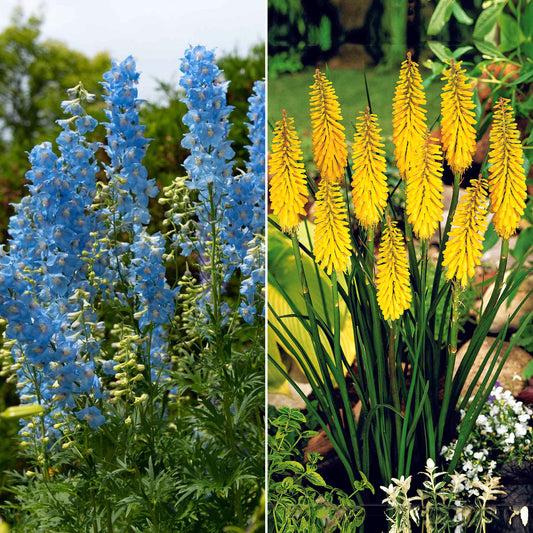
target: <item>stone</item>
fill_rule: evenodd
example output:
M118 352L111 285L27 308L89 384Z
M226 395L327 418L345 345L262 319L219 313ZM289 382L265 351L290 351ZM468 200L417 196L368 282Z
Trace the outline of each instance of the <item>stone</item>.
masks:
M530 361L533 360L533 356L521 348L515 345L511 351L498 377L498 381L505 390L510 390L515 397L527 386L526 380L521 377L521 373ZM495 337L487 337L483 342L465 382L465 384L461 392L461 397L466 394L471 383L480 367L484 364L484 358L495 340ZM455 374L468 348L470 341L468 341L457 352L454 369ZM497 361L501 361L501 357L506 351L510 343L504 342ZM486 374L485 368L479 379L480 384ZM476 385L473 391L473 396L477 391L480 385Z
M502 330L507 320L515 311L528 294L533 288L533 275L529 275L521 285L513 300L507 306L507 302L500 306L489 330L490 333L497 333ZM533 294L524 303L509 325L511 329L518 329L525 315L533 311ZM483 301L485 304L489 301L494 290L494 282L487 289L484 295ZM479 311L482 301L475 302L474 307ZM505 280L509 274L506 272Z

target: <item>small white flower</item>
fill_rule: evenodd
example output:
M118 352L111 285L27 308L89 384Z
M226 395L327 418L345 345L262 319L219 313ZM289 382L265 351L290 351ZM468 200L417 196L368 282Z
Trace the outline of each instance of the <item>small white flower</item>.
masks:
M522 523L524 527L528 524L528 506L523 506L521 510L520 511L520 515Z

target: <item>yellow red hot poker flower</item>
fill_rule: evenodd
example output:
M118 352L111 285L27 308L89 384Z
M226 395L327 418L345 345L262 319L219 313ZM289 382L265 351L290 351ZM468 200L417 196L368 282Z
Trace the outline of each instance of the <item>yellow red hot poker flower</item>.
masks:
M429 130L426 130L425 136L417 151L412 154L412 161L406 184L406 194L407 198L406 207L409 222L413 227L415 234L421 239L429 239L437 229L442 216L443 207L442 156L438 140L430 136Z
M378 304L383 314L385 320L397 320L410 307L411 299L408 264L404 246L404 241L400 231L396 226L396 222L387 217L386 224L383 231L377 263L377 276L376 280Z
M443 254L443 265L448 267L446 274L447 278L451 279L455 276L463 287L467 285L469 279L475 275L475 266L479 265L482 253L484 236L487 226L488 201L486 191L487 183L485 179L472 180L472 186L467 188L465 193L459 203L452 221L452 227Z
M332 271L342 272L347 269L350 260L351 250L351 244L347 219L347 213L345 203L340 189L341 185L337 182L333 182L323 179L320 184L316 198L315 213L315 219L316 227L315 231L314 248L315 261L330 275Z
M407 53L407 59L402 63L399 80L396 85L395 94L393 101L393 141L395 145L394 156L402 178L405 178L411 159L412 154L416 151L418 144L422 141L426 127L426 100L417 63L411 60L411 54Z
M441 105L441 127L443 148L446 154L447 161L454 174L462 175L466 169L470 167L476 148L476 132L474 126L476 122L474 110L475 106L473 99L473 87L467 80L464 69L461 69L461 62L455 62L451 60L450 68L444 71L442 79L447 81L443 89Z
M287 233L293 233L297 228L300 221L300 215L305 215L304 207L307 201L307 194L306 179L299 140L294 127L294 119L286 116L285 110L283 110L283 118L276 123L269 162L270 186L270 192L271 206L274 214L278 216L282 230Z
M315 162L322 178L331 181L339 181L343 178L347 161L347 149L345 139L344 128L340 122L342 118L340 107L334 90L330 81L317 69L314 76L315 81L311 88L310 97L312 132L312 151Z
M356 124L356 132L354 136L353 153L352 200L356 217L364 228L375 227L381 220L382 215L386 206L388 191L386 173L386 161L384 155L383 144L376 115L370 113L368 106L365 112L361 112Z
M525 201L527 196L526 177L523 165L523 150L519 138L519 134L508 99L500 98L495 107L492 127L490 135L489 166L489 194L491 202L491 210L494 214L493 222L496 233L504 239L509 239L515 232L525 208Z

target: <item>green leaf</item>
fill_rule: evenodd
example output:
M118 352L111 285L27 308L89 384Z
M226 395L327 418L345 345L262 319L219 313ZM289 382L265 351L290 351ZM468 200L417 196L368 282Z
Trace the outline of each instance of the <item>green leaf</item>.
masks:
M516 243L514 247L510 252L513 258L514 258L519 262L524 256L531 248L533 243L533 226L522 230L518 236Z
M317 518L321 520L325 519L328 515L328 511L326 508L322 507L317 510L316 513Z
M520 44L520 29L516 19L505 13L502 13L498 20L500 31L500 44L499 48L503 53L516 49Z
M434 11L429 23L427 31L427 35L436 35L443 29L445 25L449 20L451 16L453 9L454 0L440 0Z
M476 21L473 34L473 40L484 40L487 35L494 29L504 5L503 3L497 3L482 11Z
M428 41L427 43L432 52L442 61L445 62L453 59L452 51L441 43L442 42L435 41Z
M453 4L452 10L453 14L457 21L463 24L468 25L472 25L474 21L463 9L459 3L456 0Z
M533 2L529 1L527 4L522 15L521 20L521 24L522 30L525 35L529 37L533 37Z
M533 377L533 361L530 361L526 366L522 372L522 377L523 375L524 379L529 380Z
M474 49L472 46L463 46L465 47L460 47L455 50L452 55L452 56L454 59L458 59L467 52Z
M497 243L499 238L494 228L492 221L491 221L485 233L483 245L483 253L485 253L493 247Z
M285 488L290 488L294 483L294 481L292 477L287 477L282 480L282 486Z
M283 467L296 473L301 473L305 472L305 469L302 464L301 464L296 461L284 461L280 463L280 467Z
M325 487L326 483L322 476L316 472L307 472L306 477L309 481L315 485Z
M505 59L504 55L501 52L495 45L487 41L479 40L474 39L474 45L483 55L487 56L492 59Z

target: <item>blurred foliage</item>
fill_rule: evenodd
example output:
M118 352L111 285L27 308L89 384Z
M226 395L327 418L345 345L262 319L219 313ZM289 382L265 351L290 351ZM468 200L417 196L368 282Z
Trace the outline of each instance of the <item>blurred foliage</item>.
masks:
M233 148L236 154L237 168L246 168L245 162L248 158L248 153L245 147L250 144L248 137L248 128L245 124L248 120L246 114L248 110L248 98L251 96L254 82L265 78L265 44L261 43L253 47L246 57L241 57L235 52L222 56L218 61L218 65L224 72L225 79L231 80L227 96L228 104L236 107L230 115L229 120L232 125L228 138L233 142Z
M268 0L268 12L269 28L268 35L269 77L276 77L281 73L298 71L306 64L313 64L320 60L328 59L337 53L343 33L337 9L333 2L329 0Z

